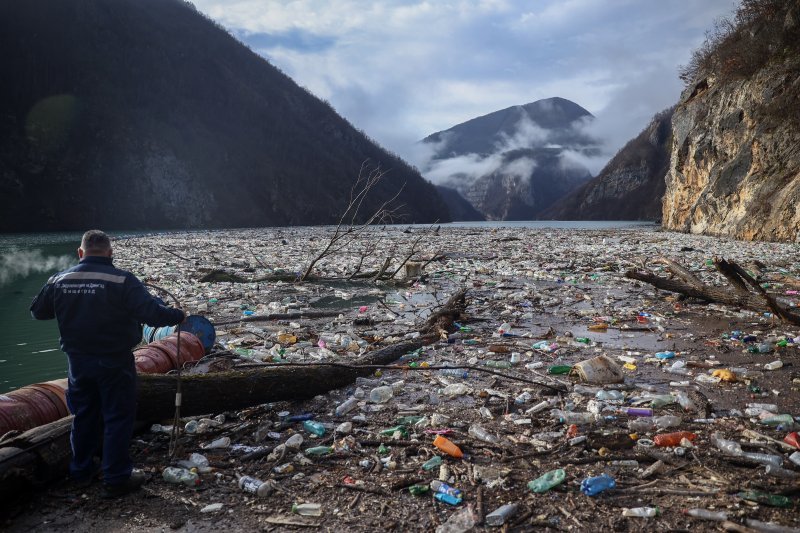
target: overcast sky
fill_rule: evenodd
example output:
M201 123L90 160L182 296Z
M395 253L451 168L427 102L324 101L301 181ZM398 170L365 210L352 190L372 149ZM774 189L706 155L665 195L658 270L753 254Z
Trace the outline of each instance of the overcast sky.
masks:
M682 86L677 73L717 18L731 14L737 3L733 0L433 0L429 1L399 0L193 0L198 9L213 18L315 95L328 101L342 115L388 149L413 160L413 143L429 134L496 110L558 95L578 103L597 117L596 132L606 140L609 156L646 126L653 114L677 102Z

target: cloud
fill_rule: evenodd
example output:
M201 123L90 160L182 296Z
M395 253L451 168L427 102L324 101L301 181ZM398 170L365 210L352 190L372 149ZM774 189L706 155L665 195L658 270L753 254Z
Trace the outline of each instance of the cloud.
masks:
M716 18L730 13L735 6L734 0L662 0L656 3L633 0L498 0L437 2L430 0L382 0L371 2L352 0L194 0L197 8L230 29L300 84L331 103L344 117L388 148L411 159L416 141L432 133L496 110L558 95L577 102L598 117L593 127L609 141L605 153L612 154L646 125L652 115L676 102L682 87L676 73Z

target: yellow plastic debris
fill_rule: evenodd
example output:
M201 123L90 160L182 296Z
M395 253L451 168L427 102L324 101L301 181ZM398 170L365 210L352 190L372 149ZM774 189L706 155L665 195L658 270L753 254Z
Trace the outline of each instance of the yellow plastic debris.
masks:
M727 369L717 369L712 372L712 377L719 377L721 381L726 382L732 382L736 381L736 377L735 373Z

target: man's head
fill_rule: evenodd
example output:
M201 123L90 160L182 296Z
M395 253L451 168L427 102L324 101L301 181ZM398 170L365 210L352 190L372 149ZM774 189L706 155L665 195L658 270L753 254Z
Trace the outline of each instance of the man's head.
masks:
M78 255L81 259L86 256L92 256L111 257L112 253L112 249L110 240L107 234L99 230L89 230L83 235L80 248L78 250Z

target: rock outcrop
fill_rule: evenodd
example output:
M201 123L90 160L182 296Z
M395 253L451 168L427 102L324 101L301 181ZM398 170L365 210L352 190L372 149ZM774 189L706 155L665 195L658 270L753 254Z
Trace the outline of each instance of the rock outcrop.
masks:
M697 72L682 95L673 118L673 140L663 205L663 225L669 229L687 232L729 236L742 239L800 241L800 34L797 2L756 1L744 3L737 16L737 26L732 32L717 37L716 45L698 63L708 66Z
M674 107L657 114L640 134L625 145L606 165L596 177L541 213L540 218L559 220L660 220L665 183L665 176L669 161L671 130L671 118Z

